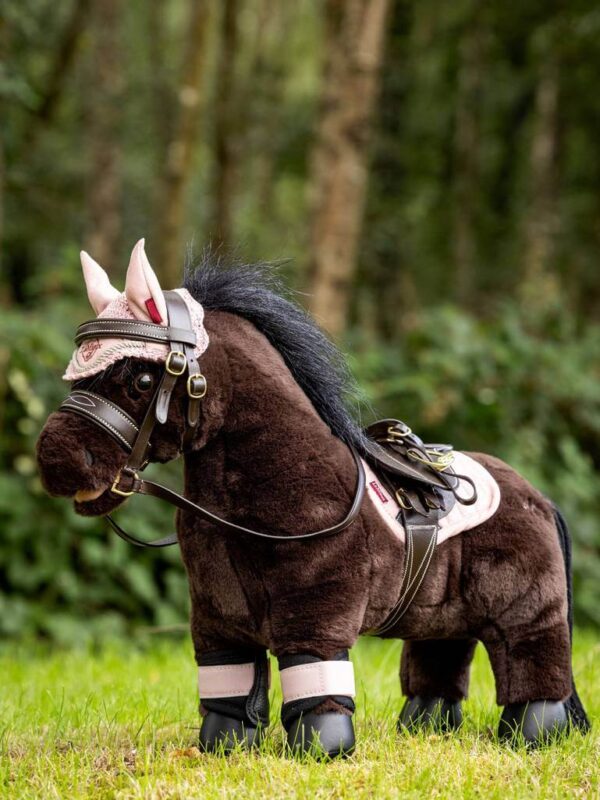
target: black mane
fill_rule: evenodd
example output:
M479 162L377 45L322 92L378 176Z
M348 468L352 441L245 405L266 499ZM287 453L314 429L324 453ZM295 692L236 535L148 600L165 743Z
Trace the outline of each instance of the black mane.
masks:
M357 387L340 352L302 308L285 296L289 293L271 264L236 264L226 267L207 256L199 265L187 265L183 285L204 308L232 312L252 322L280 353L296 381L311 401L317 412L337 437L360 452L364 452L362 431L347 409L346 401L357 401Z

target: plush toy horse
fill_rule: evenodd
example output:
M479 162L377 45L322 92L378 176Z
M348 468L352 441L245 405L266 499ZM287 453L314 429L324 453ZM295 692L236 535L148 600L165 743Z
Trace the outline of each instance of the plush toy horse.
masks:
M354 677L348 651L363 633L404 639L400 678L406 699L398 725L414 730L422 725L458 728L476 641L486 646L495 677L498 703L504 706L499 735L508 737L517 729L532 744L574 727L585 731L589 724L571 677L570 545L565 523L553 504L503 462L489 455L456 453L445 447L424 445L403 423L387 419L362 432L344 407L348 376L339 354L306 314L283 296L268 270L255 267L221 269L209 264L187 274L185 288L163 293L140 241L133 250L123 295L111 286L105 271L83 252L82 261L89 299L98 319L79 327L75 352L65 375L73 390L59 411L51 414L38 440L38 458L42 481L51 495L73 498L77 513L108 516L131 493L151 494L178 506L177 535L190 585L192 634L199 671L202 723L199 743L207 751L227 751L235 743L257 745L269 720L267 649L278 659L283 691L282 719L291 747L304 751L316 748L332 756L353 750ZM168 462L182 454L185 461L185 493L181 496L139 475L148 462Z

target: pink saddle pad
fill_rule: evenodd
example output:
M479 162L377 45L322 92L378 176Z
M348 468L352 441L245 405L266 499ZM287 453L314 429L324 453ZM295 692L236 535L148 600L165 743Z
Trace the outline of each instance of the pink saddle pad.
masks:
M450 513L440 520L437 542L439 544L451 537L473 528L489 519L497 511L500 501L500 490L496 481L486 469L473 459L461 452L455 452L455 459L452 466L458 475L466 475L473 481L477 489L477 501L469 506L456 502ZM405 532L403 526L395 519L401 509L394 497L389 493L367 463L363 461L367 486L367 495L382 519L400 540L405 541ZM466 482L463 487L459 487L459 493L464 492L465 496L470 496L472 489Z

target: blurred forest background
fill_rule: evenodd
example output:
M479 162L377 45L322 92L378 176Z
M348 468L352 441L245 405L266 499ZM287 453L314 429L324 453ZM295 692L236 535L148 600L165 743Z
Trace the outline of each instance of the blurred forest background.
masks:
M221 259L278 260L287 282L348 354L371 414L400 416L427 439L453 442L459 449L486 450L507 459L564 508L575 539L575 597L578 623L600 627L600 141L600 8L594 0L498 2L419 0L150 0L1 0L0 16L0 636L40 635L64 643L126 632L133 626L173 627L187 620L187 587L176 549L158 554L136 551L109 533L103 521L77 518L66 501L46 498L35 474L34 443L45 417L67 392L59 378L72 350L74 327L89 316L78 258L82 244L121 283L131 247L141 235L165 287L179 284L187 244L212 245ZM158 503L133 502L121 512L122 521L149 538L171 530L172 512Z

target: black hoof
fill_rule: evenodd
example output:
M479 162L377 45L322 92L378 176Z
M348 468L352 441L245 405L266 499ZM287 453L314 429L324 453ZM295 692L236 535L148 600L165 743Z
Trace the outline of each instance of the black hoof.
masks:
M413 732L423 729L427 729L444 732L458 729L462 723L461 702L452 702L440 697L431 697L423 698L418 695L413 698L407 699L398 719L398 730L406 729Z
M505 707L500 720L498 732L499 738L504 741L524 741L527 745L532 746L544 744L567 730L569 726L569 720L564 704L558 701L546 701L542 700L509 705Z
M202 752L212 753L227 754L237 747L250 748L258 746L263 738L263 729L248 726L242 721L214 712L208 712L204 718L201 726L199 740L199 747Z
M355 738L352 720L351 716L334 712L322 713L324 714L309 713L303 714L294 721L290 727L287 734L288 745L296 755L308 753L316 757L326 757L331 758L350 755L355 749Z

